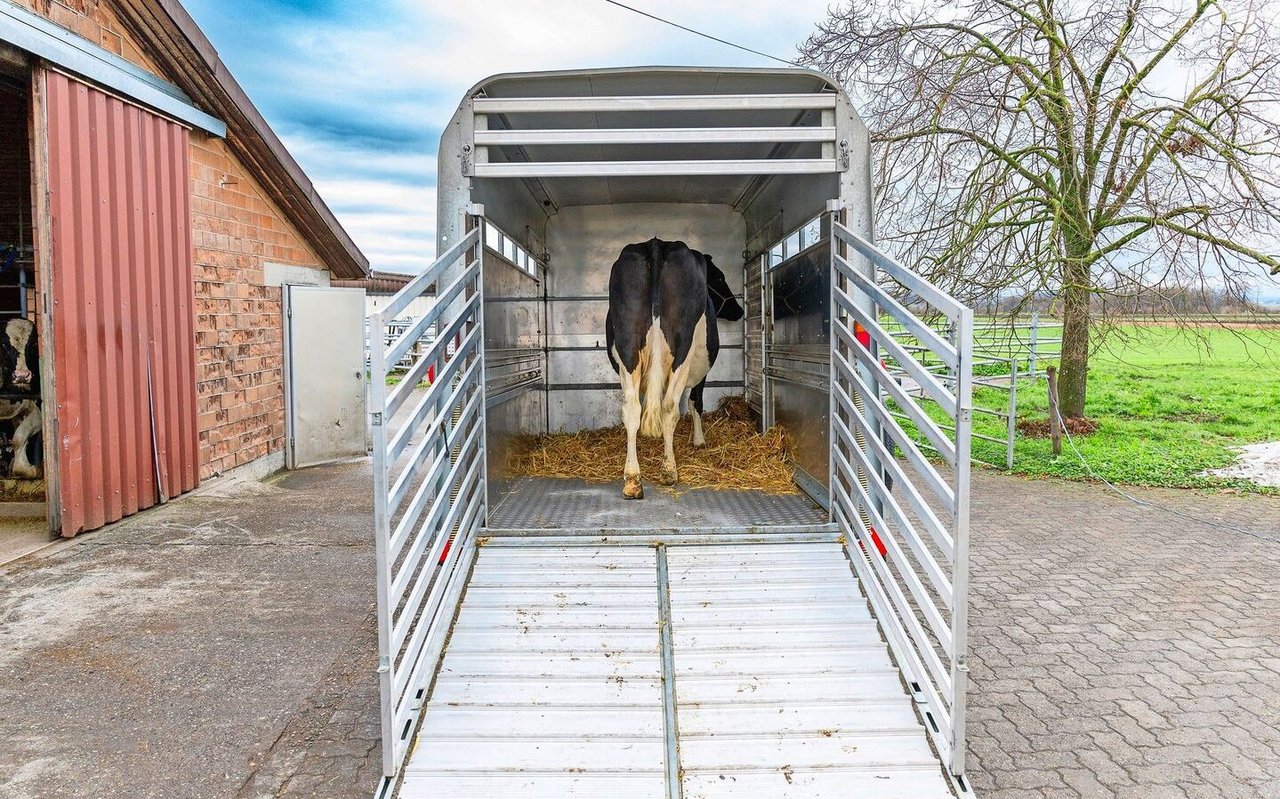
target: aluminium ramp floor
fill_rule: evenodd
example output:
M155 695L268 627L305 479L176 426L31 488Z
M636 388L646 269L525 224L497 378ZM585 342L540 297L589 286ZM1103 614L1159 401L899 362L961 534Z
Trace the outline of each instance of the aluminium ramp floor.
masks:
M754 798L931 799L953 796L839 544L640 546L543 546L527 541L482 547L400 788L403 799L598 797L664 799L677 782L684 799ZM664 652L663 611L669 612L669 648ZM669 671L674 697L664 700L664 674Z

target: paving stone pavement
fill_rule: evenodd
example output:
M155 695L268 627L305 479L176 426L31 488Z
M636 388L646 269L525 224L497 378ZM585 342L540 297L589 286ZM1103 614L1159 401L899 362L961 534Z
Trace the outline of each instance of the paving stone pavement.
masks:
M262 799L345 799L371 796L380 772L374 615L368 517L367 465L299 472L261 494L174 504L0 575L0 641L21 633L19 659L0 660L0 740L0 795L8 799L155 797ZM971 609L970 778L980 799L1280 799L1280 498L1137 490L1143 499L1276 536L1269 542L1132 504L1096 486L975 474ZM70 596L69 619L40 614L54 596ZM181 625L205 625L197 638Z
M1212 520L1208 525L1131 503L1097 486L976 474L971 565L971 689L969 707L970 778L980 799L1077 798L1163 799L1273 799L1280 796L1280 498L1134 489L1139 498ZM1272 537L1267 541L1229 530L1222 525L1241 527Z

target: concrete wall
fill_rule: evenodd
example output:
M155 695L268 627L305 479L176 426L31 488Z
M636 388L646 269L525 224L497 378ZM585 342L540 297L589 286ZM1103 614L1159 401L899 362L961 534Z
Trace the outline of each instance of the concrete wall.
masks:
M191 135L192 216L196 310L197 392L201 475L204 479L284 449L283 337L280 287L265 284L263 266L268 262L324 269L323 263L222 141L194 131ZM17 0L18 4L39 13L71 31L166 79L147 52L146 42L136 42L105 0Z

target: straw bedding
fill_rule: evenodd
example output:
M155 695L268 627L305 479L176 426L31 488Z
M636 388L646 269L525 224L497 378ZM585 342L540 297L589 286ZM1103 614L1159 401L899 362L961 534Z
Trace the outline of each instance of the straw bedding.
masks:
M784 429L776 427L760 434L754 412L741 397L726 397L716 409L703 415L704 448L692 447L692 418L688 413L678 422L674 444L680 482L676 489L756 490L772 494L793 494L797 492L787 460L790 441ZM514 442L508 454L505 471L507 475L579 479L595 483L621 481L626 451L626 432L620 424L612 428L520 438ZM643 481L652 486L662 471L663 439L640 436L637 445Z

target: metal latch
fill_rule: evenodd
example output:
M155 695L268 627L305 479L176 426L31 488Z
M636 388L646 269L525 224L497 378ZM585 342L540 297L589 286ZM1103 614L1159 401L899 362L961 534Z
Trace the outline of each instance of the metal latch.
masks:
M377 672L379 674L383 674L390 671L390 661L389 657L384 655L379 657Z

